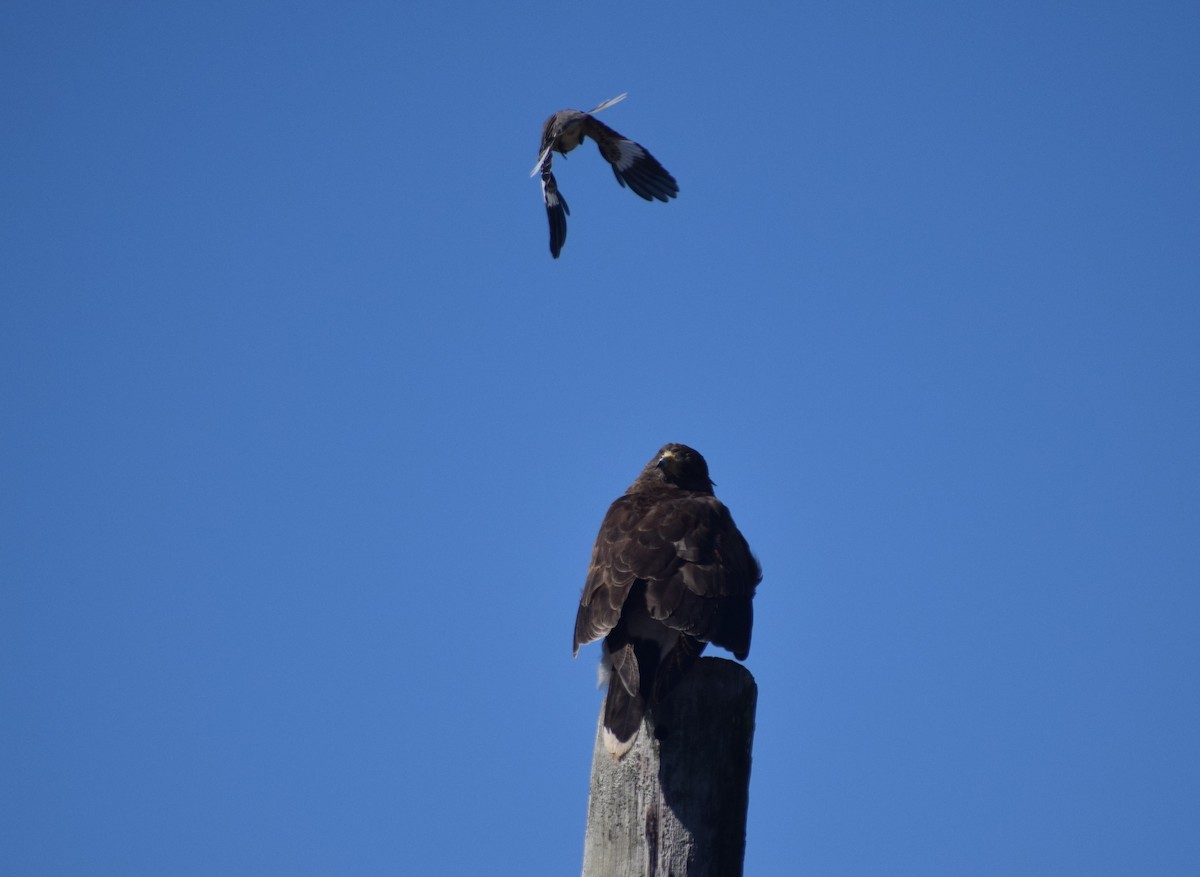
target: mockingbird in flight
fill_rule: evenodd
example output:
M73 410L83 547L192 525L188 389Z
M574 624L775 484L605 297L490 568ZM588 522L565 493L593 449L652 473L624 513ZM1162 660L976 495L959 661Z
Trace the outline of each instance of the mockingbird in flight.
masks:
M558 152L564 155L582 143L584 137L591 137L597 144L601 155L610 163L618 183L648 201L655 199L665 202L677 196L679 189L676 181L645 148L596 120L594 114L625 99L626 93L604 102L590 111L562 110L550 116L544 123L539 158L530 176L541 172L543 194L550 226L550 249L553 257L558 258L566 238L568 207L565 199L559 191L551 167L551 152Z

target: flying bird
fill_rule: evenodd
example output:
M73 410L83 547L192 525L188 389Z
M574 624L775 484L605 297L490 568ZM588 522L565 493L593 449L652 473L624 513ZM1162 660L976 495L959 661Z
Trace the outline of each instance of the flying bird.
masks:
M658 450L623 496L610 504L596 540L575 623L574 654L583 645L602 638L601 678L608 686L603 715L604 746L616 761L632 746L645 714L664 698L710 642L729 650L740 660L748 655L751 639L753 595L761 577L760 567L726 507L715 497L706 462L699 452L682 444L671 443Z
M562 110L551 115L543 125L539 158L531 173L531 177L541 172L543 195L549 221L551 254L557 259L565 242L569 209L565 199L559 191L551 168L553 151L565 155L579 145L585 137L591 137L596 142L602 156L611 164L614 175L622 187L628 186L633 192L648 201L656 199L665 202L677 196L679 189L676 181L645 148L596 120L593 115L623 100L627 94L622 94L603 103L586 113L578 110Z

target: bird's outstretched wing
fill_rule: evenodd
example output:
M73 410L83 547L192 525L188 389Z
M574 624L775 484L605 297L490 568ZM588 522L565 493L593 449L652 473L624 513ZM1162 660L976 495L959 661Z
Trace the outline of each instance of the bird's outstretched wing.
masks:
M588 112L589 115L597 113L618 103L627 97L627 93L623 93L613 98L605 101Z
M674 177L641 145L626 138L589 115L583 121L585 134L595 140L602 155L611 165L616 179L622 187L628 186L633 192L648 201L656 199L665 202L678 195L679 187Z

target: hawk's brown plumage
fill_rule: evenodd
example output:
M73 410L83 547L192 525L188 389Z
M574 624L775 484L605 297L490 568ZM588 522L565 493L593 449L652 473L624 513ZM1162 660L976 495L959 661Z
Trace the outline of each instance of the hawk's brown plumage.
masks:
M685 445L668 443L652 458L623 496L612 503L601 525L575 623L574 652L582 645L604 637L602 664L610 671L604 717L606 747L618 759L632 744L646 710L663 697L710 642L727 649L743 660L750 649L753 595L762 575L759 566L726 507L714 496L706 462L699 453Z
M677 196L679 189L676 181L643 146L626 138L594 118L594 114L622 100L623 94L601 104L587 113L577 110L563 110L553 114L544 122L538 161L530 175L541 173L543 193L550 229L550 248L553 258L558 258L565 241L567 226L566 218L570 211L551 170L552 151L565 155L581 144L586 136L595 141L604 159L610 163L615 177L622 187L628 187L643 199L666 201Z

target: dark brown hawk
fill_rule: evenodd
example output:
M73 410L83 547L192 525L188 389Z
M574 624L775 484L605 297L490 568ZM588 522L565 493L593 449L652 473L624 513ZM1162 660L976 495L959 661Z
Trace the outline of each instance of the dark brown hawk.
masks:
M659 450L622 497L612 503L600 527L576 619L574 635L574 654L582 645L603 638L601 672L608 683L603 719L605 748L617 760L631 747L646 712L664 697L710 642L729 650L740 660L749 654L752 625L752 599L761 577L760 567L726 507L714 495L706 461L695 449L673 442Z
M676 181L646 149L596 120L594 114L622 100L627 95L623 94L603 103L587 113L577 110L562 110L550 116L544 123L539 158L530 176L541 172L543 195L549 221L551 254L557 259L565 242L569 209L564 197L559 193L554 175L551 171L551 153L556 151L564 155L581 144L586 135L596 142L602 155L611 165L617 180L622 187L627 186L644 199L666 201L677 196L679 190Z

